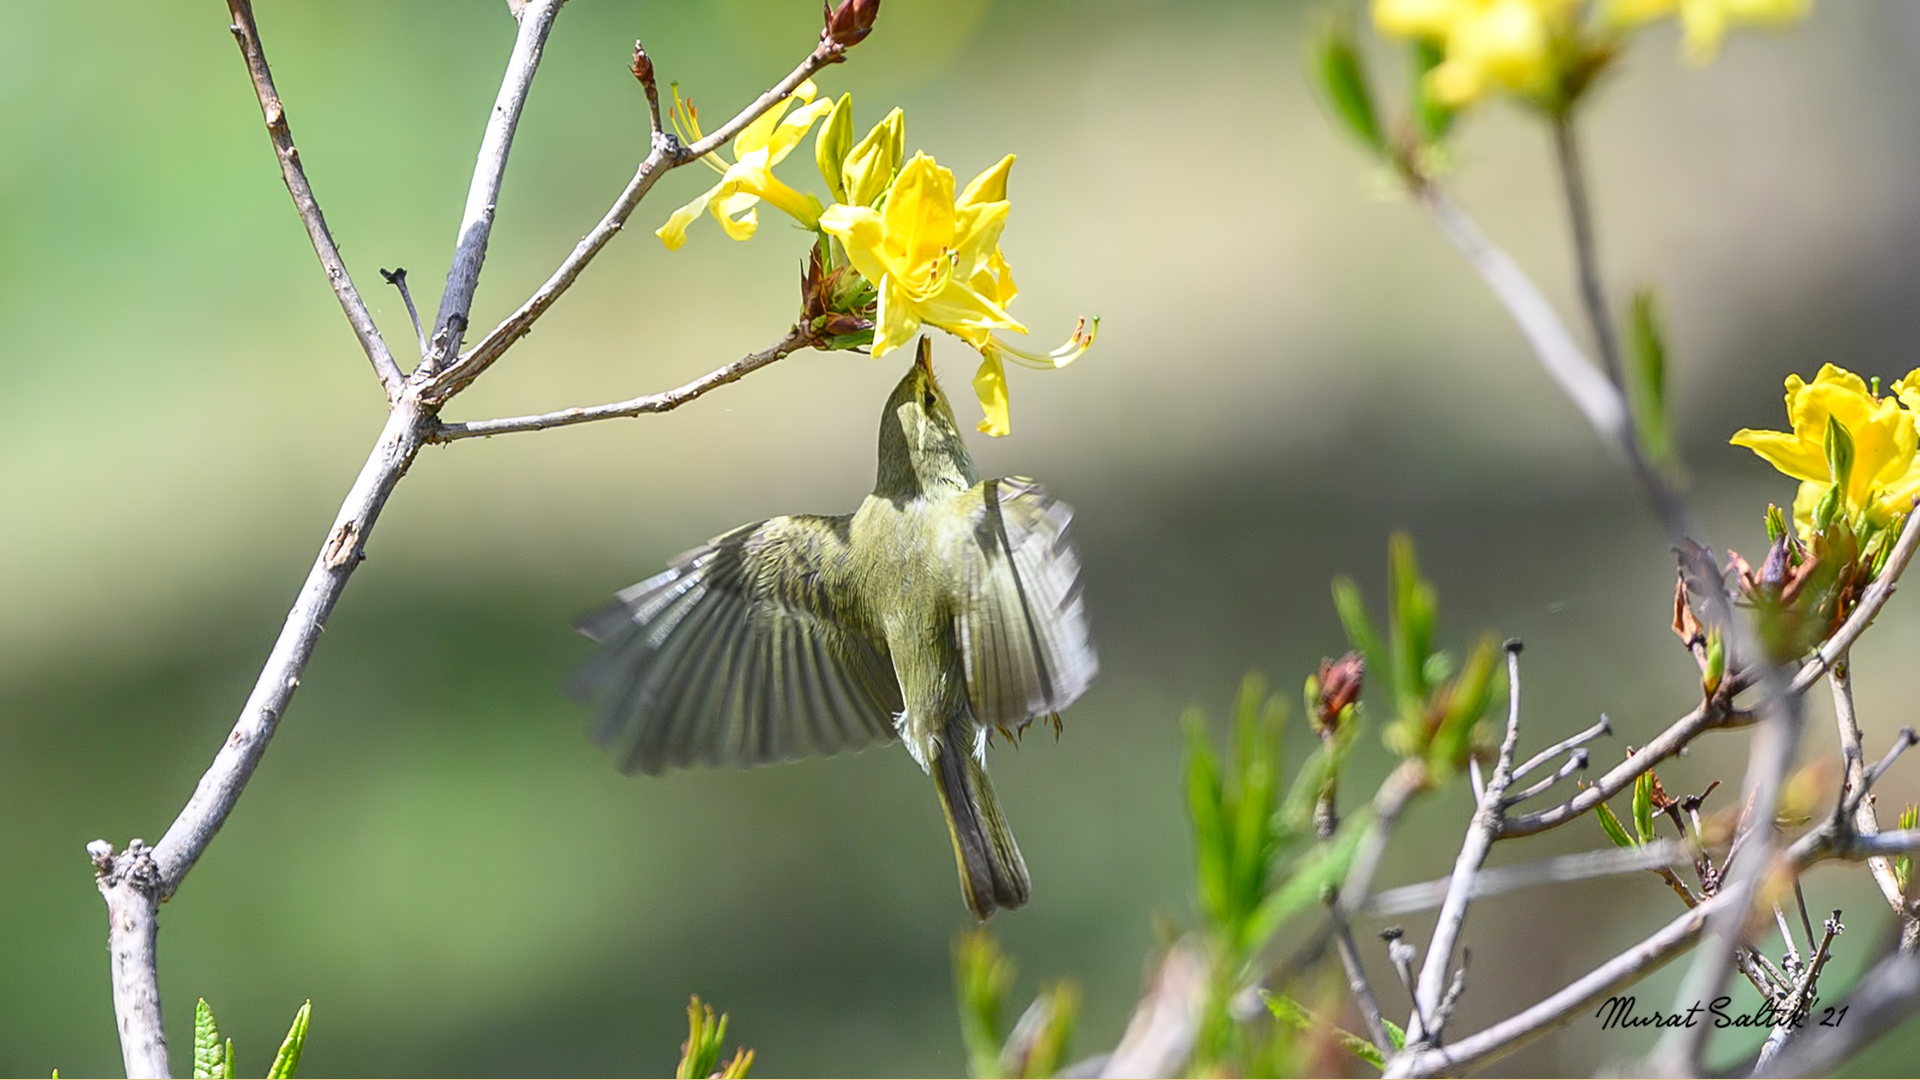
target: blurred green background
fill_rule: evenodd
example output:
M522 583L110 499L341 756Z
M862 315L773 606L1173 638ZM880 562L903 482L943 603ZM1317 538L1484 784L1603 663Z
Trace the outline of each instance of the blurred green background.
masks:
M820 85L855 93L862 125L903 104L910 140L965 176L1016 151L1008 251L1025 291L1016 311L1049 346L1084 312L1105 316L1099 346L1064 374L1013 373L1014 436L975 445L984 472L1038 475L1073 505L1104 673L1052 739L996 752L992 769L1034 875L1034 903L993 923L1032 986L1068 974L1086 987L1081 1053L1112 1046L1139 988L1157 913L1190 916L1176 716L1195 702L1219 718L1242 672L1260 668L1289 690L1341 642L1327 580L1350 571L1378 598L1389 531L1414 533L1456 647L1486 628L1527 639L1527 746L1612 715L1608 762L1689 707L1696 677L1667 631L1673 570L1662 536L1492 302L1435 234L1327 124L1300 71L1304 4L888 0L876 34ZM897 749L755 770L622 778L589 745L558 683L589 651L567 619L712 533L778 512L851 509L871 482L874 418L899 365L806 353L672 415L427 450L398 491L254 785L162 919L162 990L179 1062L196 996L211 1000L247 1071L262 1071L300 1000L316 1001L308 1074L670 1072L692 991L727 1009L762 1074L953 1074L965 1068L950 996L949 945L966 920L930 785ZM229 726L381 417L381 400L289 207L220 4L12 3L0 57L0 1075L117 1071L102 911L82 845L163 833ZM1587 123L1609 279L1663 287L1678 355L1677 412L1715 541L1762 548L1761 511L1792 484L1724 440L1738 426L1778 426L1781 378L1832 361L1891 378L1917 363L1920 196L1920 10L1894 3L1827 3L1792 34L1738 36L1711 69L1688 69L1670 29L1644 34ZM431 309L513 25L499 3L262 3L261 26L306 164L344 253L399 354L412 335L376 267L406 266ZM729 113L805 52L819 27L812 0L573 1L561 16L517 141L474 322L490 326L543 278L622 186L644 146L644 104L625 67L635 36L711 115ZM710 178L697 168L671 177L537 332L448 413L460 419L612 400L675 384L776 339L791 317L802 237L773 220L747 245L704 224L671 256L647 233ZM1555 988L1675 914L1673 897L1650 875L1482 902L1465 931L1477 974L1458 1023L1477 1029ZM1502 105L1468 120L1458 147L1460 197L1571 312L1564 235L1540 129ZM1870 754L1919 717L1913 680L1920 611L1898 599L1855 657ZM1391 853L1383 886L1444 873L1469 809L1457 791L1421 804ZM1819 872L1808 902L1848 912L1838 969L1850 979L1889 922L1859 872ZM1645 1045L1586 1020L1497 1067L1517 1073L1584 1072ZM1738 778L1744 739L1718 735L1663 775L1670 791ZM1605 845L1585 822L1495 854L1499 862ZM1857 1067L1911 1069L1912 1030ZM963 347L943 341L938 362L955 390L972 374ZM1372 738L1348 791L1365 791L1387 766ZM1920 795L1913 769L1889 776L1882 805ZM1815 702L1812 752L1833 752L1825 702ZM782 171L805 187L804 153ZM1670 970L1641 999L1671 995Z

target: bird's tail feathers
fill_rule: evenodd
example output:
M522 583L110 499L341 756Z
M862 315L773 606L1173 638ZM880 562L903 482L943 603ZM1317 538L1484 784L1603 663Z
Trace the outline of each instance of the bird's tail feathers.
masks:
M983 763L971 753L973 740L965 736L971 724L962 718L950 722L939 741L932 771L947 820L966 902L977 918L985 920L998 908L1016 909L1026 903L1031 892L1028 872L1012 834L1001 813Z

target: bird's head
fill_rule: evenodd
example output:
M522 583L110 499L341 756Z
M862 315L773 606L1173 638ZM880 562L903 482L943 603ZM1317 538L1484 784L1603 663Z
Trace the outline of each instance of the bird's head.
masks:
M882 414L879 435L879 470L876 495L911 498L945 489L964 491L978 481L973 464L946 397L936 381L931 362L931 340L924 336L919 340L917 357L888 400Z

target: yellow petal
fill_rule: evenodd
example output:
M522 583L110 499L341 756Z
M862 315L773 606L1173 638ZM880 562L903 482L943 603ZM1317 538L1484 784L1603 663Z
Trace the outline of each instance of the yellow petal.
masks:
M917 283L934 277L933 263L954 243L955 222L952 173L921 152L903 167L889 194L883 216L884 230L888 247Z
M1383 34L1403 37L1445 38L1453 22L1468 5L1458 0L1373 0L1372 16L1375 27Z
M1830 482L1829 472L1822 447L1795 434L1743 428L1733 436L1730 443L1750 449L1787 475L1806 481L1824 483Z
M920 330L922 321L911 299L898 281L887 275L878 284L879 297L871 356L877 358L910 341Z
M973 380L973 386L983 409L984 417L978 424L978 430L992 437L1001 437L1010 433L1010 417L1004 369L997 357L990 353L983 356L982 363Z
M1803 539L1812 533L1813 513L1829 487L1831 482L1810 480L1800 483L1793 506L1793 515L1797 532Z
M709 203L720 190L724 182L698 196L672 213L667 221L656 232L668 250L677 250L685 243L687 227L707 209Z
M974 178L967 186L956 201L956 208L962 208L992 202L1003 202L1007 200L1007 177L1016 157L1010 153L997 163Z
M1909 410L1920 412L1920 368L1916 368L1892 385L1892 391Z
M842 243L854 268L870 283L876 284L888 275L889 269L883 250L885 239L883 223L879 213L869 207L837 204L826 209L819 217L819 227Z

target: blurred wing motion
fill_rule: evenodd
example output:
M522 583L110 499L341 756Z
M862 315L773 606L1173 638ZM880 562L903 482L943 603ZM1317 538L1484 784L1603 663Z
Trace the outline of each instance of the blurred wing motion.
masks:
M1072 509L1049 496L1035 481L1016 477L982 482L962 496L970 525L959 560L963 601L956 622L970 705L981 724L1005 728L1024 724L1030 718L1063 709L1083 693L1098 671L1098 662L1089 637L1081 594L1079 560L1068 533Z
M667 571L621 591L608 606L577 621L576 627L604 647L575 677L570 692L599 708L594 740L613 754L623 771L650 773L692 764L744 766L853 749L895 737L893 716L904 708L891 662L848 625L825 583L845 571L849 517L793 516L741 527L677 558Z

